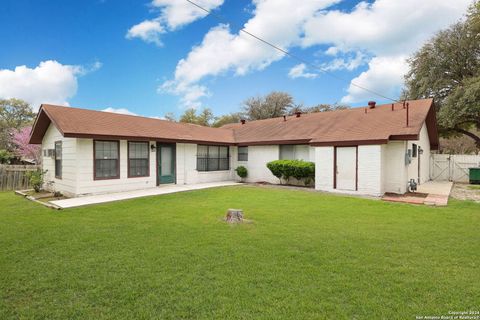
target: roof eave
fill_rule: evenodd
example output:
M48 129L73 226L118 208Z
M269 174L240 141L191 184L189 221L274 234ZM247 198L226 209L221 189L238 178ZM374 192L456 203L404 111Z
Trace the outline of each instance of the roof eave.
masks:
M236 145L233 141L204 140L196 139L170 138L157 137L145 136L132 136L110 135L101 134L79 133L70 133L66 132L63 137L74 138L92 139L99 140L118 140L141 141L152 141L168 143L187 143L204 144L227 145Z

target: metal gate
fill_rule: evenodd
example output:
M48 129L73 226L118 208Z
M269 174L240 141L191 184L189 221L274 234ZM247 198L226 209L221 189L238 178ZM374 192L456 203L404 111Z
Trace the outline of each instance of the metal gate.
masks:
M480 167L480 155L458 155L436 154L431 154L430 171L430 176L431 180L438 181L469 182L469 168L474 167Z

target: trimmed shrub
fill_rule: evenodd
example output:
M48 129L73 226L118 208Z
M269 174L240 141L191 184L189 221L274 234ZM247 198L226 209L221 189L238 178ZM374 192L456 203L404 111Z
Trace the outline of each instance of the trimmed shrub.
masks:
M248 173L248 171L246 167L242 166L238 166L235 170L237 174L241 179L243 182L243 179L247 177Z
M280 183L282 183L282 178L287 184L290 178L292 177L299 181L303 181L305 185L309 184L314 180L315 174L315 165L313 162L309 162L301 160L275 160L267 163L267 167L272 173L275 176L280 179Z

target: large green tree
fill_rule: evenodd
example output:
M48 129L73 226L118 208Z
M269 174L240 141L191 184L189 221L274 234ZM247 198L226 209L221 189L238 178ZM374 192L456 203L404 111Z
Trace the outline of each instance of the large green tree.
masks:
M213 112L208 108L204 108L198 115L196 110L192 108L191 109L187 109L181 116L179 121L185 123L189 123L196 124L204 126L211 126L213 122L214 118Z
M275 91L265 96L252 97L244 101L243 112L245 116L248 120L258 120L271 118L275 117L279 117L283 115L288 114L290 109L295 107L292 96L290 94L283 92L277 92Z
M239 112L236 113L232 113L224 115L217 117L215 117L215 120L213 124L213 127L220 127L224 125L232 123L236 123L241 122L239 121L245 117Z
M29 104L23 100L17 99L0 99L0 149L7 149L10 147L11 133L13 129L19 130L24 127L32 124L36 114L32 110Z
M480 150L480 137L474 129L480 129L480 2L475 2L470 8L465 20L457 23L437 34L409 59L410 70L406 76L406 89L403 97L413 99L434 97L437 108L437 114L441 135L446 136L453 136L466 135L475 141L476 146Z
M180 117L179 122L190 123L206 126L216 127L220 127L226 124L233 123L238 123L242 119L251 121L279 117L286 115L291 115L297 112L308 113L329 111L346 109L350 107L343 105L337 105L321 104L310 107L307 107L302 104L296 104L292 96L285 92L274 91L264 96L258 96L249 98L244 101L241 112L234 112L220 116L215 117L212 111L208 108L202 109L199 113L193 108L186 110ZM168 120L175 121L174 115L169 115Z

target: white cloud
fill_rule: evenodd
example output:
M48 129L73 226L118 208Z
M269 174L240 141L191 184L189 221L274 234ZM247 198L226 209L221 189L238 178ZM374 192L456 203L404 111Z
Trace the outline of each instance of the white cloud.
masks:
M127 115L136 116L140 116L148 118L156 119L161 120L166 120L166 118L161 116L145 116L137 114L138 113L133 112L126 108L117 108L109 107L102 110L100 111L107 112L120 114Z
M284 55L276 50L243 33L232 34L228 25L220 25L213 28L205 35L201 44L193 48L185 59L180 60L176 68L174 80L167 81L168 86L175 86L179 88L186 88L193 85L207 76L213 76L232 71L237 75L242 75L255 70L262 70L273 62L282 59ZM286 49L300 43L303 25L308 17L318 10L323 9L339 1L340 0L310 0L299 3L294 1L262 0L254 0L255 7L254 16L244 24L245 29L252 33ZM171 90L176 91L181 94L182 90Z
M165 22L170 30L174 30L201 18L205 17L207 13L194 5L184 0L153 0L151 5L161 10L160 19ZM208 10L215 9L223 4L224 0L195 0L194 2Z
M377 0L372 3L361 2L350 12L335 10L318 12L306 22L302 42L303 47L307 47L319 44L327 44L334 45L326 51L327 55L336 56L339 52L358 51L366 52L375 57L370 61L368 70L351 81L373 90L396 98L403 83L403 77L407 70L405 59L416 50L437 31L459 20L465 12L472 0L401 0ZM347 96L343 97L342 101L351 103L373 98L372 94L350 85ZM329 64L333 67L345 65L341 60L335 59ZM359 65L345 68L353 70ZM386 81L380 81L382 76ZM392 72L387 74L385 70Z
M132 115L136 116L137 114L125 108L115 108L109 107L100 111L107 112L122 114L127 115Z
M76 65L64 65L54 60L42 61L36 68L30 68L24 65L15 67L15 70L4 69L0 69L0 98L18 98L29 102L35 111L42 103L50 103L55 104L68 105L68 99L74 96L78 90L77 77L93 71L101 67L101 63L97 62L89 67L84 67Z
M164 28L161 25L159 21L155 20L146 20L136 25L135 25L128 30L126 37L128 39L139 38L146 42L153 43L159 46L162 44L160 38L160 34L165 32Z
M306 72L307 67L306 66L304 63L301 63L291 68L288 74L289 77L293 79L299 78L303 78L312 79L317 77L318 75L314 73L312 73Z
M336 58L329 62L322 65L322 70L330 71L343 70L353 71L368 61L366 55L359 51L353 54L347 53L343 53L344 57ZM339 55L339 52L335 52L335 55ZM328 52L330 50L330 49L326 51Z
M362 2L350 11L329 10L330 6L342 0L307 0L301 1L251 0L255 7L252 13L253 17L244 24L245 29L258 36L287 50L297 47L305 48L321 45L329 45L319 66L331 71L342 70L353 71L366 64L370 68L355 79L359 84L378 92L391 93L394 98L398 95L405 71L405 57L417 50L422 43L436 32L461 18L472 0L376 0L372 3ZM207 96L208 88L198 83L208 77L221 75L230 72L240 75L263 69L285 56L276 50L242 33L232 33L229 26L222 24L209 30L200 44L192 48L188 55L177 63L174 79L165 82L160 91L184 96L183 100L196 104L195 100ZM361 101L365 95L358 93L354 86L350 85L347 96L342 100L354 102ZM289 72L290 77L302 74L299 65ZM386 77L385 81L379 81L380 76ZM373 98L372 94L368 92L368 98ZM387 74L383 71L388 69L391 73ZM393 87L384 87L387 83Z
M191 108L198 109L201 105L198 100L203 97L209 97L210 93L206 87L201 85L195 84L191 85L183 83L178 84L174 81L170 80L165 82L158 88L158 92L163 93L167 93L182 96L181 101L182 105L187 108Z
M305 23L305 34L302 43L305 47L321 43L326 44L332 44L340 48L358 49L367 50L376 54L388 54L403 53L414 50L435 32L444 27L458 20L465 12L472 0L419 0L377 0L372 3L361 2L350 12L335 10L318 12Z
M152 7L160 11L159 16L151 20L145 20L131 27L128 31L126 37L128 39L139 38L146 42L161 45L160 35L168 31L173 31L206 16L207 13L194 5L184 0L154 0L150 3ZM224 0L195 0L196 3L208 10L214 9L222 5Z
M331 47L329 47L325 52L325 54L332 56L336 56L339 52L341 50L337 47L333 46Z
M404 56L399 56L387 57L385 56L372 58L368 65L368 70L362 73L357 77L352 80L353 83L373 90L389 97L396 97L398 94L398 89L402 86L403 80L403 76L408 70L408 66L406 63L407 56ZM374 98L373 94L362 89L354 85L350 84L347 95L342 98L341 102L346 104L353 103L360 101L365 101Z

